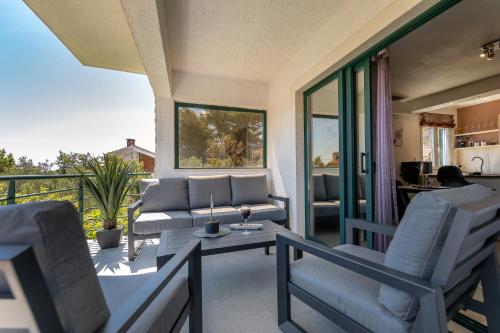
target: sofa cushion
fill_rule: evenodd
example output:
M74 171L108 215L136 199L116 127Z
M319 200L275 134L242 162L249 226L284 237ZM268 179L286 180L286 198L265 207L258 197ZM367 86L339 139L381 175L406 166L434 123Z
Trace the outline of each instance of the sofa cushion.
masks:
M248 220L249 221L269 220L274 221L282 221L286 219L286 213L285 209L275 205L271 204L258 204L254 205L248 205L251 209L251 214Z
M232 205L257 204L267 203L269 201L268 194L268 188L266 175L242 175L240 176L231 176Z
M375 332L386 332L397 333L408 332L409 325L386 309L378 301L378 296L380 284L373 280L317 257L306 255L304 258L292 263L290 269L290 279L292 283L305 290L342 313L358 322L369 330ZM350 245L341 245L334 249L377 263L381 264L385 258L383 254L366 248Z
M232 204L231 197L230 179L227 174L222 176L194 176L188 178L189 200L190 208L192 209L208 207L210 206L210 197L212 194L214 206L229 206Z
M192 228L192 218L188 211L164 211L162 212L143 212L137 217L133 225L135 234L142 234L159 233L165 230L185 228Z
M331 200L333 201L321 201L315 202L313 203L314 211L314 217L318 218L325 217L338 216L340 213L340 201L336 200L335 201Z
M164 178L160 179L156 182L151 182L141 194L141 212L151 212L185 210L189 209L187 183L187 179L178 177L180 178Z
M339 191L340 187L339 182L339 175L329 174L324 174L324 175L327 197L328 200L339 200L340 198Z
M327 194L324 176L321 174L317 175L313 175L313 179L314 197L314 201L326 201L327 199Z
M109 316L109 311L97 278L96 272L91 258L78 212L70 202L47 201L43 202L5 206L0 206L0 245L31 245L53 298L57 298L61 301L56 303L56 309L62 322L68 322L70 332L93 332L106 322Z
M408 274L426 279L430 278L434 270L452 221L459 206L492 197L494 193L490 190L480 185L470 185L466 187L420 193L412 199L394 236L388 248L384 261L384 265ZM402 291L383 285L380 291L379 301L390 311L404 320L410 320L415 317L418 304L418 301Z
M213 216L214 220L218 220L221 224L225 224L238 223L243 221L239 209L229 206L224 206L220 207L214 207L213 212ZM205 222L210 219L210 208L199 208L191 210L191 214L193 219L193 227L203 226Z
M152 179L141 179L140 184L140 193L143 193L148 186L153 184L157 184L159 183L159 179L155 178L150 178Z

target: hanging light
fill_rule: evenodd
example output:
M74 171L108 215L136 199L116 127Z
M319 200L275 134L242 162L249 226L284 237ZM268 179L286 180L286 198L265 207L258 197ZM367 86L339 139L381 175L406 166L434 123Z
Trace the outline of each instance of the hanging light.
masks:
M495 57L495 51L500 50L500 40L496 40L498 41L490 42L482 46L480 50L480 57L490 61Z
M485 58L487 55L487 51L486 47L482 47L481 50L480 56L481 58Z

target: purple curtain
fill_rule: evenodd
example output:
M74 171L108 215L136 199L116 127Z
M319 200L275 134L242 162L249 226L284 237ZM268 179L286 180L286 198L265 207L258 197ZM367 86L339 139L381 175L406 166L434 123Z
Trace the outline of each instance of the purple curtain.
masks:
M392 98L389 71L389 64L388 51L384 50L379 52L376 58L377 73L376 98L375 159L376 164L375 181L374 201L375 207L375 222L382 224L397 224L396 182L393 147L392 108ZM383 235L375 234L375 241L376 249L384 252L386 251L391 238Z

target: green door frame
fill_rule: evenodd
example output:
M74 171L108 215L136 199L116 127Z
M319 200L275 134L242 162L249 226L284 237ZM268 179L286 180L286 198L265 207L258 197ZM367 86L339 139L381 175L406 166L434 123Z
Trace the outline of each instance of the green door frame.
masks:
M356 149L353 144L356 137L355 127L354 101L353 90L354 86L353 71L362 67L367 71L365 75L365 129L371 133L365 133L365 146L369 155L368 160L373 160L372 148L371 116L371 95L370 65L369 61L370 57L447 10L462 0L441 0L441 1L399 29L356 57L351 61L310 88L303 93L304 123L304 155L305 199L305 237L319 242L315 237L309 234L311 211L310 192L309 190L312 178L311 165L310 115L308 111L308 97L313 93L332 81L338 78L339 94L339 127L340 173L344 177L339 177L339 194L341 202L340 217L340 242L345 244L345 226L343 222L346 217L354 217L356 213L355 199L356 195L356 177L352 176L357 173L357 158ZM373 206L371 200L367 200L367 220L373 221ZM367 163L366 167L371 181L375 170L373 163ZM366 193L373 194L373 184L370 180L366 185ZM368 235L368 247L373 247L372 236Z
M346 169L343 165L345 159L343 158L344 142L343 124L344 118L340 111L343 107L344 99L342 96L342 88L343 76L341 72L337 72L330 75L314 86L303 93L304 139L304 155L305 199L305 234L307 239L310 239L320 243L325 243L309 233L310 227L311 212L310 207L310 187L312 176L312 142L310 136L311 121L313 114L309 112L308 101L310 95L337 79L338 80L339 94L339 102L338 106L339 112L338 118L339 130L339 173ZM339 196L341 203L345 194L342 177L339 177L340 183ZM340 229L341 227L340 233L341 235L345 234L344 227L341 222ZM341 220L345 214L342 209L342 205L341 204L340 213ZM342 238L341 243L346 242Z

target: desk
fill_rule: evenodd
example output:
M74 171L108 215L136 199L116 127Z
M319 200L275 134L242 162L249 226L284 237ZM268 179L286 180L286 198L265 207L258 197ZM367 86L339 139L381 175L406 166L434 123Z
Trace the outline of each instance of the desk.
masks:
M427 192L437 190L445 189L449 189L449 187L440 186L436 186L426 187L418 185L401 185L403 186L398 186L399 190L404 193L414 193Z

